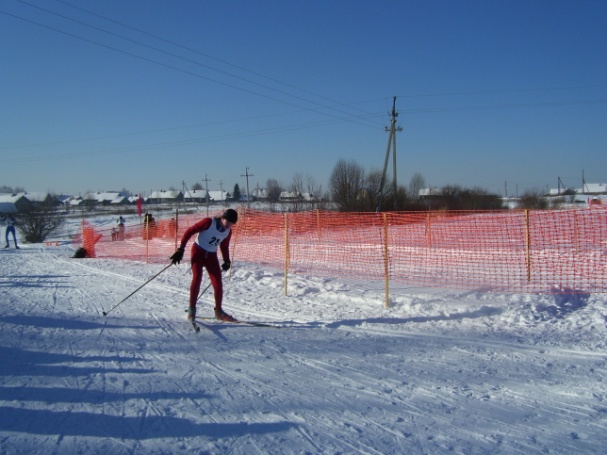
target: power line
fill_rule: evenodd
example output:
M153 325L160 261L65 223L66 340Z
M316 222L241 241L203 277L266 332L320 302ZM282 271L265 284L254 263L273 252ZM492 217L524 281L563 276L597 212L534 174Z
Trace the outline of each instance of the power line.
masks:
M537 87L517 89L486 90L482 91L447 92L443 92L419 94L398 95L399 98L435 97L456 96L467 95L465 96L476 95L518 93L527 93L545 91L551 91L574 90L585 89L606 88L607 84L591 84L593 85L577 86L544 87Z
M317 108L305 107L234 85L211 78L152 59L126 51L46 25L18 16L7 13L6 14L69 36L78 39L116 51L132 57L144 60L178 71L208 80L215 83L269 99L278 102L294 106L323 115L334 117L334 115L324 112L318 110L318 108L333 110L341 114L351 115L350 113L343 111L332 106L324 105L276 88L271 87L230 73L173 53L128 37L118 34L90 24L33 4L23 0L16 0L31 7L109 35L193 64L259 87L268 90L287 96L291 97L297 100L316 105ZM96 15L107 20L112 20ZM145 35L154 36L149 34Z
M86 152L66 153L47 155L25 157L21 154L17 157L4 159L0 159L0 163L14 163L29 162L45 159L54 159L69 158L91 156L102 154L129 153L172 147L191 145L206 142L211 142L250 137L267 134L274 134L308 128L316 127L320 125L325 126L332 123L339 123L338 119L331 122L318 122L302 125L295 125L257 130L232 133L192 139L167 142L129 147L123 147ZM9 150L11 148L4 148Z
M241 71L246 72L251 74L285 86L331 102L347 108L353 108L353 107L327 97L296 86L277 79L232 63L176 42L166 39L129 25L112 19L94 12L72 4L63 0L55 0L56 2L61 3L73 8L115 24L158 40L177 47L199 55L226 65ZM354 108L364 113L362 109Z

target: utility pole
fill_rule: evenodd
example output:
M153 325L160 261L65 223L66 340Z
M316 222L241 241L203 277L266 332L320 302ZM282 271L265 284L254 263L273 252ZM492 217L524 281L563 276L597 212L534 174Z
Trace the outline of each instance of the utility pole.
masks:
M583 193L587 193L588 191L584 174L584 170L582 170L582 191Z
M187 195L192 200L192 204L196 206L196 202L194 202L194 196L187 186L184 180L183 182L182 180L184 206L185 204L186 206L185 202Z
M381 212L381 206L388 165L391 145L392 146L393 158L393 187L395 206L396 209L397 189L397 181L396 158L396 132L402 131L402 127L396 127L396 119L398 114L395 110L396 97L393 97L393 106L391 114L391 121L389 130L387 126L384 131L389 132L389 136L384 163L383 171L378 194L376 212Z
M182 186L183 202L185 205L186 197L187 197L186 192L186 185L184 180L182 180ZM191 198L191 195L190 196Z
M205 174L205 179L203 180L205 183L205 195L207 211L207 216L208 218L209 210L209 204L210 200L208 190L208 182L211 181L211 180L207 178L207 174Z
M247 195L247 208L250 208L250 203L249 184L249 177L255 176L253 174L249 174L248 167L246 167L246 171L245 174L241 174L241 176L246 177Z

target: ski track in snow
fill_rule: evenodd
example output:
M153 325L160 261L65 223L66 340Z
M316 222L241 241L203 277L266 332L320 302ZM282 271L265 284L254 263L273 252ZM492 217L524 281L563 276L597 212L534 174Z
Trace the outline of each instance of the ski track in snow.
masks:
M0 453L82 453L93 454L188 453L383 454L602 453L607 441L607 365L604 296L589 296L568 315L550 318L556 297L419 289L394 290L392 308L384 309L382 291L378 283L359 283L304 276L289 276L289 297L284 297L282 273L258 266L236 263L232 277L225 276L225 308L239 318L272 322L284 326L284 330L200 321L200 333L194 332L185 317L190 274L187 265L170 268L106 315L101 316L163 267L123 261L70 259L71 248L26 245L21 251L3 251L1 295L2 363L0 367ZM210 314L213 306L211 289L199 302L199 315Z

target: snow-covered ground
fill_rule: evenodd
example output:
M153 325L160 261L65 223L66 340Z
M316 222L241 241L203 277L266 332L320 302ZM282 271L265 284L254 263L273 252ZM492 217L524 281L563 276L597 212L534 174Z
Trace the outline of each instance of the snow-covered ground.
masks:
M391 308L383 308L383 283L347 281L313 276L289 276L288 296L284 295L282 272L247 263L235 263L231 277L226 276L224 309L242 320L269 321L280 329L202 321L199 334L186 322L187 291L191 276L187 265L172 266L120 305L113 307L165 266L106 259L71 259L74 248L65 242L59 245L25 245L0 251L0 454L444 454L598 454L607 452L607 296L582 294L534 295L391 287ZM212 315L212 293L209 289L199 303L199 315Z

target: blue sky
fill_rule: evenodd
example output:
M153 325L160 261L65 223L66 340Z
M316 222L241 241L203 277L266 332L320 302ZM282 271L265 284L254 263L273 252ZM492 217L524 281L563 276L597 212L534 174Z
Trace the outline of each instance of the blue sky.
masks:
M247 167L250 187L263 186L270 177L288 187L296 174L311 178L326 191L331 170L340 159L356 162L368 171L382 169L388 138L389 113L395 95L400 131L397 135L397 182L406 186L414 173L421 173L429 186L454 184L508 194L557 186L559 176L568 187L580 187L582 182L607 182L607 2L602 0L460 0L393 1L267 0L251 1L163 0L1 0L0 9L0 185L69 194L126 189L136 194L208 181L209 189L231 191L237 182L243 189Z

